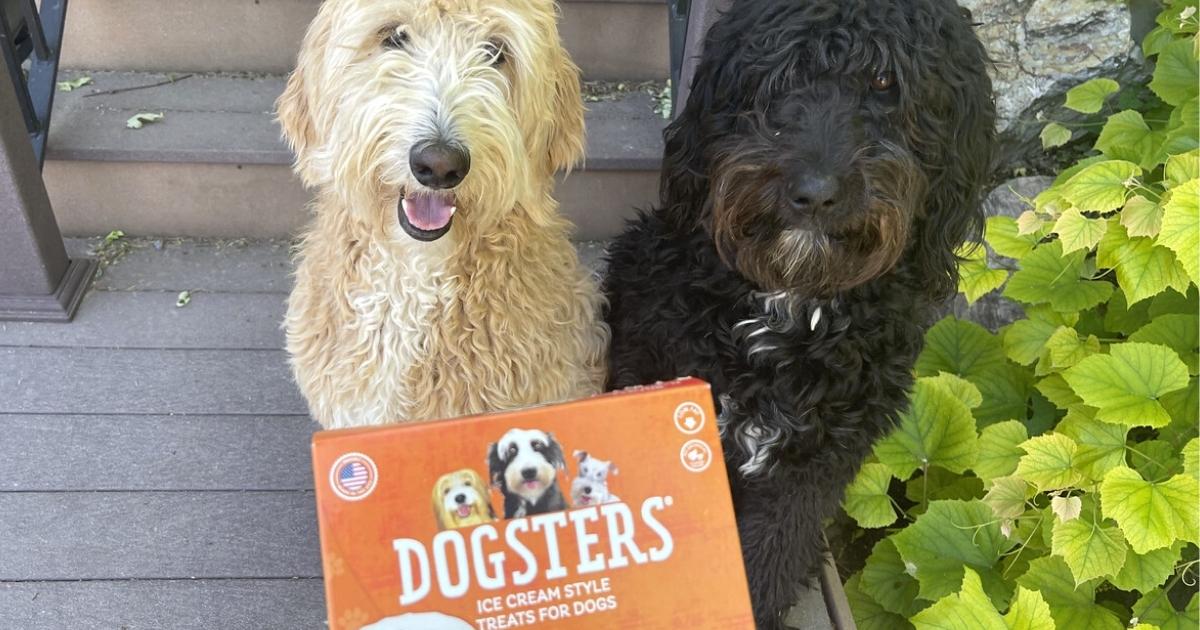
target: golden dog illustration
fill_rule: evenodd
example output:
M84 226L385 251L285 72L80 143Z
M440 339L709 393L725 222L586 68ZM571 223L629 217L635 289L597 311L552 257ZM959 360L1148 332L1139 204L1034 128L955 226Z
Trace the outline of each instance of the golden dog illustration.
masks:
M488 486L480 475L472 469L463 469L443 475L435 484L432 495L432 507L440 530L453 529L493 522L496 518L490 502Z

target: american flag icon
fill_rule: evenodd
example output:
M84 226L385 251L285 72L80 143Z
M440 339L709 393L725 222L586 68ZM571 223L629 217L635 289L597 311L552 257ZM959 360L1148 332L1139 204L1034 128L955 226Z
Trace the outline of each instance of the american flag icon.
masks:
M331 481L335 492L344 499L355 500L363 498L373 490L375 484L376 470L373 462L363 454L353 453L342 456L335 464L331 473Z

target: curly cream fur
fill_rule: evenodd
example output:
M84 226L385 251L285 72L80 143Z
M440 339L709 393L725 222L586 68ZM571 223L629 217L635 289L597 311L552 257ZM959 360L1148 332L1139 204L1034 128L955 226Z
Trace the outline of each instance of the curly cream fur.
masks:
M600 300L589 273L581 267L552 194L554 171L571 167L583 154L583 116L578 71L562 48L556 28L557 13L552 0L327 0L307 33L296 70L278 104L281 125L297 156L296 171L316 192L314 218L298 246L296 284L288 303L286 330L295 376L315 418L329 428L446 417L569 399L601 391L608 330L599 320ZM458 210L449 233L435 242L414 241L399 226L397 207L402 191L420 189L407 167L411 144L433 136L449 138L471 150L472 170L454 191ZM411 43L403 51L380 47L382 39L401 28ZM484 45L502 41L508 62L493 66Z

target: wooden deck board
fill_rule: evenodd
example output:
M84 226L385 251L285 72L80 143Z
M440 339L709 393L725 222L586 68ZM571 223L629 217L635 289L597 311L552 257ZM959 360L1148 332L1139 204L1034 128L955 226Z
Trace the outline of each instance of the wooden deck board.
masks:
M61 630L65 628L94 628L140 630L167 628L177 630L250 629L281 628L295 629L324 628L325 608L323 586L320 579L248 580L119 581L44 582L0 583L0 615L5 627L26 630Z
M0 413L227 414L305 414L307 409L292 381L284 352L273 350L177 350L42 348L0 347Z
M280 578L321 576L314 495L309 491L281 492L239 491L235 492L0 492L0 581L101 579ZM231 475L254 474L243 467L226 471Z
M283 349L284 337L281 325L283 319L285 295L276 293L215 293L193 292L187 306L176 307L178 291L167 291L119 292L94 291L85 297L75 322L68 326L21 322L0 322L0 346L90 347L95 348L185 348L208 349Z
M313 482L310 455L310 436L318 426L305 415L271 416L220 416L34 415L0 415L0 435L21 438L0 440L0 491L195 490L312 490Z

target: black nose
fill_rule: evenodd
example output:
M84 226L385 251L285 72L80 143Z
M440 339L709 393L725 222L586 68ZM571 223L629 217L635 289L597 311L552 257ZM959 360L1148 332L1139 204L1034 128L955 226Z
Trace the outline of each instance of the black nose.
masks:
M814 213L827 210L837 204L840 187L835 177L824 175L804 175L797 178L792 184L790 188L792 206L796 211L804 213Z
M526 480L532 480L536 478L537 474L537 470L534 468L526 468L521 470L522 477Z
M439 142L414 145L409 156L410 169L414 176L422 185L435 189L447 189L458 185L470 170L470 156L467 150Z
M584 486L583 489L583 493L586 494L591 494L592 490L592 486Z
M461 504L465 503L466 498L464 494L460 493L455 495L454 499L456 503Z

